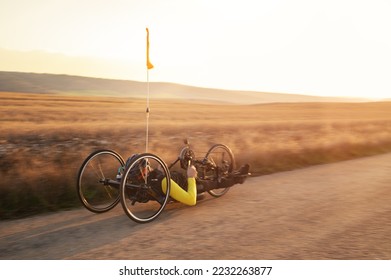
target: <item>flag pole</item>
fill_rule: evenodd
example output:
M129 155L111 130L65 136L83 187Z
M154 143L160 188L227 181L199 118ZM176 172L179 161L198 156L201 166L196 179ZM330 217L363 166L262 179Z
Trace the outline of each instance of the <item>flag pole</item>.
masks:
M146 112L146 145L145 149L146 153L148 152L149 136L149 111L150 113L149 104L150 89L149 82L149 69L147 69L147 95Z
M149 58L149 31L147 27L146 30L147 34L146 51L146 56L147 76L147 95L146 114L146 153L148 152L149 138L149 116L150 110L149 106L150 94L149 72L149 70L153 68L153 66Z

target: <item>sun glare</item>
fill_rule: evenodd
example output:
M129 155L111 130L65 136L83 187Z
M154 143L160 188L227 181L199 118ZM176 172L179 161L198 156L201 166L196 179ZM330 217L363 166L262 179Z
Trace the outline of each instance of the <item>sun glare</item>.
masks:
M391 38L384 35L391 24L391 4L375 0L370 2L343 1L339 3L330 1L321 5L316 1L254 1L250 0L232 1L182 1L178 0L156 1L114 1L109 5L99 1L52 1L48 0L24 1L24 9L20 9L20 1L4 0L0 12L0 49L49 52L100 60L99 72L104 73L103 59L107 62L107 76L139 80L145 78L146 26L150 31L150 58L155 67L151 73L152 80L187 84L204 87L339 96L354 96L376 98L391 98L391 86L389 82L391 59ZM80 73L81 68L95 68L91 66L74 65L72 71L69 63L66 69L74 74ZM64 64L51 62L45 72L55 71L51 67L56 65L55 73L60 72ZM16 63L9 62L10 68L15 69ZM3 71L7 67L2 59ZM30 72L37 66L32 65Z

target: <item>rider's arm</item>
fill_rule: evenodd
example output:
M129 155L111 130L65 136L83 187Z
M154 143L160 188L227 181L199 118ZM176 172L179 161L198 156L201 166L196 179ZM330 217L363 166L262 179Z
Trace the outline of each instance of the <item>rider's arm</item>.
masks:
M188 192L192 200L190 205L195 205L196 203L197 192L196 181L197 172L195 167L193 166L189 166L187 170L188 184L188 189L187 194Z
M180 187L175 181L171 180L171 183L170 196L176 200L185 204L188 205L192 206L196 204L197 191L195 178L197 173L195 168L194 166L190 166L187 173L188 177L188 188L187 192ZM165 194L166 192L166 179L165 177L162 181L162 189Z

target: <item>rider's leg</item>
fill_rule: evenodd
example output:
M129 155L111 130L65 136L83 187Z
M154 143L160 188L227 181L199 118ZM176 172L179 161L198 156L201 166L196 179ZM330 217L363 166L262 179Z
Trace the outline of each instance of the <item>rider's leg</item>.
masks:
M221 181L217 183L213 182L204 182L203 186L201 187L200 191L207 191L220 188L227 188L232 186L236 184L243 184L249 174L249 170L250 166L246 164L242 166L241 165L240 169L232 173L230 176L221 178Z
M236 184L243 184L249 174L249 168L250 168L249 164L244 164L236 171L232 174L232 176L226 178L222 178L222 180L219 184L218 188L225 188L230 187Z
M176 200L187 205L188 205L192 206L196 204L197 191L196 184L196 180L193 178L188 178L188 188L187 192L176 183L175 181L171 180L170 196ZM162 189L165 194L166 192L166 179L165 177L162 181Z

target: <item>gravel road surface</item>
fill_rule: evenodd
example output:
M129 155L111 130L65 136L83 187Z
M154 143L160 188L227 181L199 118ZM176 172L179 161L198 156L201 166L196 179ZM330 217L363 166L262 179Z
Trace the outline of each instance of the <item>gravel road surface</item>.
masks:
M242 185L235 185L224 197L214 198L208 195L195 206L191 207L176 203L170 204L156 220L147 224L137 224L130 220L124 213L120 205L108 213L94 214L83 208L74 210L35 216L29 218L0 222L0 259L52 259L56 260L63 259L134 259L259 259L278 260L293 259L297 260L326 259L391 259L391 154L375 156L331 164L315 166L298 170L250 178Z

